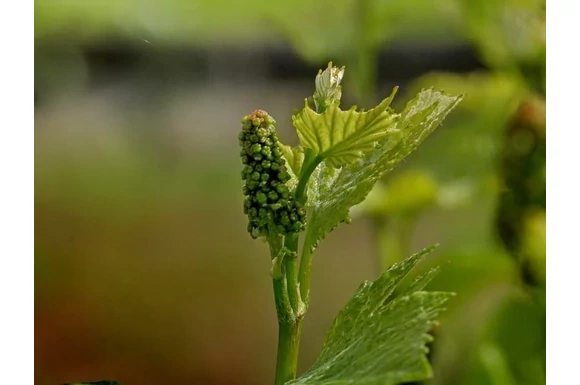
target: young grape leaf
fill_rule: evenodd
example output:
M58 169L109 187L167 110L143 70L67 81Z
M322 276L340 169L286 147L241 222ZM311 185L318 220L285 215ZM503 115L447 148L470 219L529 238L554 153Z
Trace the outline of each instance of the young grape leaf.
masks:
M302 148L298 146L299 147L293 147L286 145L281 145L280 148L289 168L289 172L295 177L299 177L301 167L304 160L304 152Z
M375 144L387 135L395 126L395 121L398 116L390 111L389 106L395 95L397 88L395 88L390 96L382 101L377 107L365 112L358 112L355 106L347 111L341 110L337 104L329 106L323 113L318 113L311 109L307 104L298 114L293 116L292 119L302 146L314 150L317 155L326 161L330 165L336 168L340 167L362 157L364 153L374 148Z
M307 247L315 247L320 239L348 217L349 209L363 201L378 180L390 171L417 147L444 119L447 115L461 100L463 96L449 96L435 90L429 89L422 91L412 100L408 103L397 121L391 121L391 126L387 128L387 133L381 141L379 146L371 151L366 152L363 157L338 169L334 168L335 164L329 164L328 159L320 164L313 174L309 184L307 205L313 208L307 232Z
M340 84L344 75L345 67L340 68L332 66L332 62L328 62L328 68L323 71L320 70L315 79L315 91L312 98L317 112L325 111L329 107L334 105L339 106L342 93L342 88Z
M372 385L387 385L410 381L419 381L431 376L431 369L425 356L427 348L425 344L433 338L427 333L433 325L442 305L449 299L452 293L419 291L421 285L406 289L402 295L396 295L395 290L405 276L421 259L434 248L428 248L391 267L375 281L363 283L352 298L338 315L327 333L322 351L316 363L296 380L290 381L286 385L345 385L349 384Z

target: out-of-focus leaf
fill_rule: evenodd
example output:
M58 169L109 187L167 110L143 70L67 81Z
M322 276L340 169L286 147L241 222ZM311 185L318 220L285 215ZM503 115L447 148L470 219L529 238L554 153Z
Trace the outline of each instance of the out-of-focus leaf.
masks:
M539 209L533 211L526 215L523 224L522 255L526 257L526 261L529 265L530 273L534 275L535 280L544 286L546 282L546 214L545 210Z
M438 187L437 182L433 179L429 173L419 170L410 170L403 173L399 173L393 176L386 185L377 183L377 184L362 203L356 206L357 211L374 215L382 216L390 214L405 215L410 215L418 212L436 203L438 196Z

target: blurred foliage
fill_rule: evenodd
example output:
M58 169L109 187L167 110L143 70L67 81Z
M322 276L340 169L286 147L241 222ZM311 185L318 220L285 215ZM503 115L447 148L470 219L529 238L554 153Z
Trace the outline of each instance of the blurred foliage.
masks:
M312 63L333 59L349 66L349 72L353 79L346 81L355 92L355 100L365 106L370 106L375 98L378 73L377 61L380 50L389 42L403 35L406 39L423 38L428 35L430 40L447 40L455 38L453 32L448 28L449 24L439 22L441 18L447 20L454 15L452 1L448 0L437 2L425 0L358 0L326 1L308 2L287 14L275 11L270 15L278 28L301 56Z
M545 0L458 0L462 15L461 29L465 31L468 38L476 45L483 60L493 69L521 77L532 87L545 94L546 29L545 10Z
M165 1L107 0L83 3L66 0L43 0L35 2L35 38L40 39L49 39L54 36L61 36L63 32L73 33L66 38L77 41L89 41L100 40L122 35L138 39L152 39L157 42L177 41L210 44L219 42L224 38L233 45L241 41L254 40L262 42L270 40L265 32L268 26L262 23L259 10L267 4L260 0L252 0L241 3L221 0L217 1L198 0L194 1L174 0ZM291 11L293 1L280 1L277 6L281 10Z
M431 195L434 189L405 176L415 174L434 175L440 198L433 201L431 207L445 210L488 202L491 211L498 204L497 213L489 213L487 246L480 245L480 252L488 248L490 252L505 245L512 255L500 256L515 261L507 280L483 286L476 280L463 287L456 276L450 277L459 293L469 293L476 302L476 291L500 290L504 292L496 299L497 305L481 306L485 310L478 324L469 325L474 329L472 338L467 338L460 322L470 308L468 304L450 304L457 314L444 321L450 323L434 345L434 384L545 384L545 177L545 106L539 93L545 93L545 9L542 3L531 1L483 2L459 1L465 32L493 72L489 74L456 75L450 74L432 74L417 80L414 89L433 85L453 92L465 92L465 100L439 133L401 172L401 179L408 178L408 200L422 195L412 187ZM362 209L373 216L379 256L389 264L401 258L410 243L416 218L409 221L406 207L395 204L395 198L379 191L373 193L381 202ZM398 188L399 180L391 179L383 190ZM513 295L525 288L520 283L530 284L529 294ZM492 267L493 259L488 255L479 263ZM389 198L400 211L387 210ZM383 219L377 219L377 206L383 210ZM493 235L497 224L502 243ZM518 328L520 324L528 322L529 328ZM519 345L523 350L513 349Z
M438 193L438 185L429 174L416 170L410 170L390 178L388 188L381 184L373 189L365 201L356 207L358 210L372 215L381 216L392 214L398 214L403 216L412 215L423 210L436 202Z
M262 44L278 37L271 31L277 29L291 40L303 46L309 59L322 60L321 54L334 56L344 49L351 35L353 24L344 22L352 19L352 10L365 8L353 0L328 1L286 0L269 3L262 0L252 0L241 3L222 0L215 1L201 0L190 1L180 0L163 1L107 0L83 4L67 0L43 0L35 3L35 38L47 38L67 32L75 31L68 39L79 40L90 40L106 38L113 34L156 39L163 41L187 41L205 44L213 44L225 38L227 43L251 42ZM369 4L372 9L369 37L378 44L394 33L405 34L424 34L413 26L422 25L426 32L438 32L442 37L449 34L435 16L447 15L453 0L447 0L440 5L424 0L403 1L371 0ZM295 30L295 26L302 26L301 31Z
M522 264L524 279L529 282L532 286L545 281L545 270L538 266L545 262L545 219L546 197L546 140L545 101L538 97L525 99L517 112L505 136L505 141L502 156L500 174L503 181L503 186L497 216L498 232L503 242L510 251ZM544 224L542 229L542 220Z

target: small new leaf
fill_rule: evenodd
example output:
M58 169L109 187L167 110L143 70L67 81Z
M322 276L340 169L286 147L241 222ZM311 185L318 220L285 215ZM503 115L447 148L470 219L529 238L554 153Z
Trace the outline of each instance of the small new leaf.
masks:
M431 376L431 369L425 356L427 349L425 344L433 339L428 333L443 305L452 294L441 292L429 292L413 290L404 290L405 295L396 295L395 290L405 276L433 248L428 248L402 262L394 265L373 282L364 282L353 297L335 319L327 334L321 354L315 364L296 380L290 381L286 385L345 385L349 384L372 385L389 385L403 382L423 380Z
M341 110L337 104L331 105L321 113L317 113L307 105L296 115L292 119L302 146L314 150L316 154L330 165L337 168L352 162L362 157L364 153L369 151L395 127L397 116L390 111L389 106L396 93L396 87L390 96L382 101L378 106L366 112L356 111L356 106L346 111Z
M315 91L313 97L314 104L317 111L321 112L327 109L328 107L334 105L339 106L342 94L340 84L344 75L345 67L338 68L333 66L331 61L328 66L324 71L320 70L315 79Z
M281 145L280 148L289 168L290 168L289 172L291 172L294 179L296 179L300 174L300 170L304 160L304 150L300 147L293 147L286 145Z

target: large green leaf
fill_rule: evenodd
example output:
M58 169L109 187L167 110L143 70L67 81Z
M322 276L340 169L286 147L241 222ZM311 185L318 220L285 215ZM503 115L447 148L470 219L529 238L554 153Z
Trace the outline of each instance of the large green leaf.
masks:
M441 292L430 292L420 291L423 285L433 274L428 274L416 281L399 295L395 294L395 290L402 280L409 272L432 248L424 250L393 266L384 273L375 281L363 283L353 297L335 319L327 334L321 354L315 364L296 380L291 381L286 385L345 385L350 384L373 385L386 385L421 380L430 377L431 370L425 355L427 349L425 345L433 338L428 334L443 304L453 294Z
M378 180L390 171L417 147L443 120L462 98L462 96L450 96L438 91L429 89L422 91L411 101L407 105L396 121L390 120L390 125L387 129L387 133L380 142L378 147L365 153L363 157L338 169L326 161L322 162L312 175L309 185L307 205L311 207L310 222L307 231L307 247L314 247L331 230L348 217L349 208L363 201Z
M395 129L395 121L399 117L388 108L396 92L396 87L390 96L382 101L378 106L366 112L358 111L353 107L347 111L342 111L338 105L329 106L323 113L317 113L307 105L296 115L292 119L302 146L313 150L317 155L325 160L327 164L337 168L347 164L363 156L365 152L372 150L378 142L388 134L390 129Z

